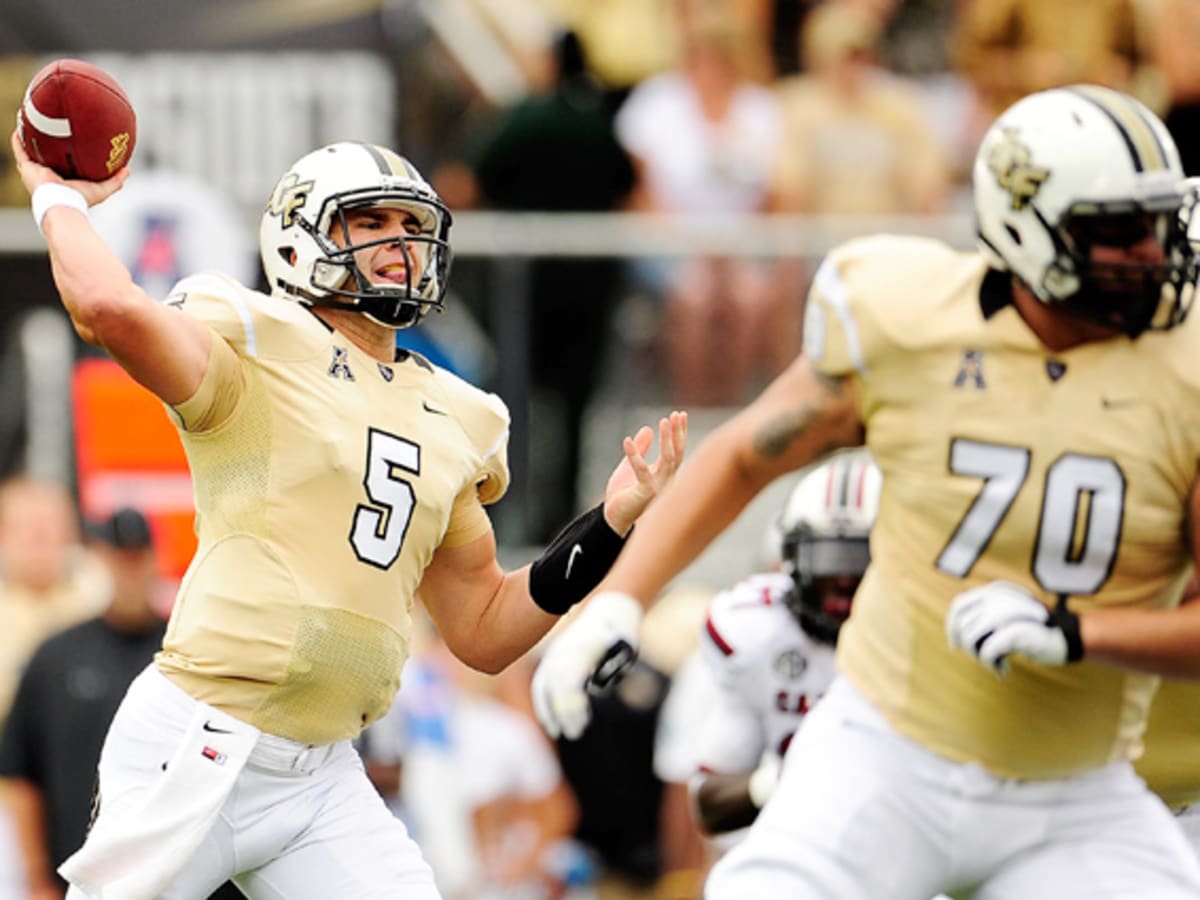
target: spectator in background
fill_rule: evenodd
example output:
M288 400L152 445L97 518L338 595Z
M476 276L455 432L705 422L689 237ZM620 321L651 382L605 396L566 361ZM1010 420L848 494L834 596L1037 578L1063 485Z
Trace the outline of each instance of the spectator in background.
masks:
M634 185L633 165L613 134L612 118L599 85L591 75L578 37L566 30L547 48L549 80L540 89L495 115L469 142L462 162L443 167L435 177L436 186L451 207L481 206L511 211L604 212L620 208ZM529 272L529 310L533 415L539 457L530 474L539 481L532 492L532 538L536 543L550 539L560 523L572 517L580 506L577 491L581 459L583 422L607 345L622 272L618 261L609 258L552 258L534 259Z
M736 19L718 5L704 4L693 10L681 3L677 20L683 48L681 64L636 86L617 114L617 136L634 159L637 176L635 207L643 211L689 216L704 222L759 213L765 208L770 167L778 142L778 107L772 90L747 80L742 70L742 35ZM661 335L673 402L689 405L726 405L740 402L759 376L771 375L794 354L799 331L798 314L774 290L772 267L760 261L735 258L702 257L643 265L638 271L650 292L665 301Z
M948 194L951 172L916 85L879 67L877 57L883 27L882 12L843 0L829 0L810 9L799 40L807 71L781 80L777 86L782 124L770 182L772 208L777 211L817 216L926 214L943 210ZM777 281L784 296L803 297L809 274L805 260L780 260Z
M98 612L103 607L109 579L98 561L80 543L77 512L68 490L58 483L15 475L0 486L0 617L4 630L4 640L0 642L0 725L7 714L23 667L39 643L48 635Z
M1135 93L1138 69L1149 61L1139 28L1137 0L966 0L961 4L953 37L953 55L957 69L973 84L979 103L977 133L1019 97L1035 91L1077 83L1092 83Z
M1164 122L1177 144L1185 174L1192 176L1200 175L1200 55L1195 51L1200 44L1200 4L1192 0L1158 0L1154 10L1153 46L1155 60L1165 80L1167 104Z
M598 3L593 0L542 0L543 4L579 35L591 64L605 90L620 98L640 82L667 69L675 62L678 48L674 38L671 6L679 0L608 0Z
M935 213L943 209L948 186L948 175L944 157L915 85L886 73L875 62L883 23L870 12L841 0L830 0L809 14L801 42L810 73L782 80L778 86L783 124L771 184L776 209L818 215Z
M111 593L103 613L49 637L35 652L22 678L0 742L0 779L4 779L6 800L22 845L30 895L37 900L61 899L67 887L54 870L84 841L93 800L96 767L106 730L130 682L146 665L160 645L166 627L154 591L158 581L155 553L147 520L134 509L122 509L94 529L93 546L110 577Z
M97 612L103 605L106 577L97 559L84 552L79 540L77 512L67 489L58 483L17 474L0 483L0 617L5 637L0 642L0 728L7 716L21 673L37 645L49 634ZM0 803L0 893L18 891L24 878L24 869L6 803ZM6 787L0 783L0 796L7 797Z

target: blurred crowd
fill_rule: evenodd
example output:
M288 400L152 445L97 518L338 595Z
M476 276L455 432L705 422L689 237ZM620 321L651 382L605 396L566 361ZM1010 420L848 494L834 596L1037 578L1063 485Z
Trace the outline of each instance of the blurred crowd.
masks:
M397 124L397 145L417 158L452 211L637 212L682 215L718 230L765 213L813 217L935 215L963 209L968 164L979 136L997 112L1018 96L1044 87L1088 81L1127 90L1164 115L1190 176L1200 173L1200 4L1190 0L771 0L474 0L475 12L514 50L526 89L499 103L434 54L416 68L429 93L407 99ZM466 670L444 650L430 626L404 674L404 687L392 713L365 734L361 749L371 777L426 851L448 900L521 900L698 897L703 872L719 849L702 838L682 786L653 765L659 715L673 678L698 641L708 594L682 585L676 601L658 605L639 667L598 703L596 722L581 742L551 744L537 728L529 710L527 662L494 679ZM63 896L53 868L79 843L87 822L93 771L104 729L127 684L156 650L170 602L170 576L156 560L153 524L137 509L117 509L100 521L84 521L71 483L40 480L16 470L0 486L0 900ZM797 354L810 261L738 254L660 258L538 258L530 248L528 361L493 360L492 367L527 365L531 381L529 421L547 455L536 469L534 537L542 541L586 503L580 487L585 416L612 365L659 385L668 403L687 409L738 405ZM495 330L496 307L471 298L481 270L467 263L456 274L455 288L485 337ZM15 63L0 66L0 102L15 110L28 70ZM452 339L442 347L448 364L470 369ZM750 570L752 560L729 560L729 581ZM0 171L2 196L12 199L10 167Z
M682 217L715 234L737 234L739 221L762 215L793 216L820 223L830 217L927 217L967 211L969 170L979 136L999 110L1027 91L1076 82L1098 83L1128 91L1165 116L1190 172L1200 171L1200 135L1192 135L1200 78L1190 47L1200 32L1195 5L1184 0L1071 0L1061 3L989 0L640 0L598 3L528 0L520 28L491 20L522 62L529 90L517 100L501 105L451 82L438 81L456 115L441 122L428 163L436 186L453 210L556 211L621 210ZM582 417L607 367L665 403L695 408L737 406L782 369L799 350L804 289L816 259L782 257L731 246L728 255L644 256L622 260L542 258L531 267L529 312L532 422L562 454L538 460L563 488L546 492L576 506ZM535 535L563 517L564 509L540 498ZM486 331L496 328L494 304L473 306Z

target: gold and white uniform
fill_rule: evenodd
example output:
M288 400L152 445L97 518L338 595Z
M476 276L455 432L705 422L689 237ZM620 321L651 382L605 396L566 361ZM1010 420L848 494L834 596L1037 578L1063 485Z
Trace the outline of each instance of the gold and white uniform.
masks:
M714 865L704 896L710 900L789 897L810 900L921 900L942 893L999 900L1039 898L1150 897L1178 900L1200 896L1200 864L1174 818L1136 775L1129 760L1137 752L1156 680L1088 664L1045 668L1015 660L1003 679L948 644L943 617L958 592L995 579L1014 581L1050 602L1064 594L1072 606L1173 604L1190 561L1184 545L1184 514L1200 451L1199 315L1170 332L1107 340L1058 353L1047 352L1012 306L1009 277L988 270L984 257L925 239L882 236L851 241L832 252L814 277L805 329L805 354L817 371L854 380L869 448L884 477L869 566L837 645L839 674L790 744L778 784L745 840Z
M439 545L463 545L485 534L490 526L481 504L496 501L507 488L508 411L500 400L411 354L400 353L395 364L383 364L366 355L299 304L259 294L220 276L202 275L182 280L167 302L208 324L216 334L210 365L197 394L173 409L190 464L196 497L198 549L179 591L157 667L192 696L268 732L304 744L327 744L353 737L387 710L397 690L410 639L412 603L425 569Z
M1000 578L1019 584L1052 604L1063 594L1072 607L1173 604L1190 557L1183 541L1185 511L1200 452L1200 315L1171 331L1145 334L1135 342L1121 337L1060 352L1047 351L1009 303L1008 277L988 272L983 256L920 238L874 237L849 242L831 254L815 277L806 324L806 352L818 372L854 379L870 451L885 475L880 510L872 535L872 561L839 642L839 668L898 732L951 761L980 763L997 776L1027 780L1062 778L1137 755L1156 679L1088 663L1052 669L1016 661L1003 680L948 645L943 620L952 597L967 588Z

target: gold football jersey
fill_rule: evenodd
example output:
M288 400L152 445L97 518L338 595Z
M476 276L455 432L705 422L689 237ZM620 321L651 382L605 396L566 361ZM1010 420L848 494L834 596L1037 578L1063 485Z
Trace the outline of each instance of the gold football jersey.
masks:
M854 379L869 448L884 474L881 504L872 536L872 562L839 640L839 667L901 732L948 759L978 762L999 776L1023 779L1058 778L1137 753L1156 679L1088 663L1052 668L1016 661L1003 679L948 645L943 618L958 592L1000 578L1021 585L1051 605L1061 596L1077 611L1099 605L1168 605L1174 603L1190 557L1183 538L1185 510L1200 451L1200 315L1173 331L1087 344L1061 353L1047 351L1011 305L1007 275L989 272L984 258L922 238L878 237L853 240L834 251L815 275L806 318L805 351L818 371Z
M1135 764L1138 772L1150 788L1170 806L1177 809L1200 802L1200 682L1164 680L1154 697L1145 736L1145 751Z
M183 280L167 301L213 328L216 338L208 370L197 393L172 411L190 462L196 501L197 552L181 584L157 665L187 692L268 732L305 743L321 744L355 736L390 707L408 651L414 594L438 545L462 545L481 536L491 527L480 504L497 500L507 488L508 411L502 402L414 355L402 353L389 365L368 356L298 303L258 294L220 276L204 275Z

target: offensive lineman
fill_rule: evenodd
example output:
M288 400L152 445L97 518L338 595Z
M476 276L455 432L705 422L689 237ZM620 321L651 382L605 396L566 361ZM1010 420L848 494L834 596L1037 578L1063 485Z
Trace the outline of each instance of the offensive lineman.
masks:
M604 574L636 518L679 465L687 419L677 412L659 422L660 458L652 465L643 458L654 436L648 427L624 442L625 458L610 480L603 504L574 521L530 568L502 572L485 505L506 491L508 412L500 400L395 347L395 333L441 305L450 263L450 214L410 163L388 149L357 143L336 143L303 156L276 185L261 220L260 246L270 297L214 274L185 278L161 306L145 295L87 222L86 209L122 187L127 170L102 183L69 182L27 158L14 134L13 153L47 243L56 286L79 334L109 353L168 406L188 454L196 497L199 548L179 591L161 653L131 687L109 731L99 769L99 815L84 846L60 870L72 884L68 897L201 899L230 877L253 898L436 898L433 878L419 851L370 784L349 741L386 711L397 689L410 638L412 605L418 591L450 650L475 669L497 672L535 643Z
M879 236L851 241L830 253L813 280L806 321L804 354L750 405L706 440L633 537L597 595L544 654L533 685L539 717L552 733L576 734L587 724L587 678L611 676L615 652L635 643L642 605L705 547L768 482L835 447L865 442L885 475L870 564L838 642L839 677L793 739L779 787L795 804L768 803L747 837L713 868L706 897L838 900L924 900L937 892L967 890L981 900L1120 897L1186 898L1200 896L1200 866L1171 815L1131 769L1155 680L1090 663L1054 669L1014 658L1003 680L954 649L946 639L946 614L956 597L1004 578L1027 597L1021 619L1045 633L1049 609L1115 607L1113 619L1174 602L1200 541L1184 524L1200 518L1197 466L1200 455L1200 323L1189 312L1196 264L1179 222L1184 202L1183 174L1175 147L1161 122L1131 97L1091 85L1033 93L1004 113L983 137L972 175L981 246L965 254L922 238ZM1080 649L1058 631L1063 659Z

